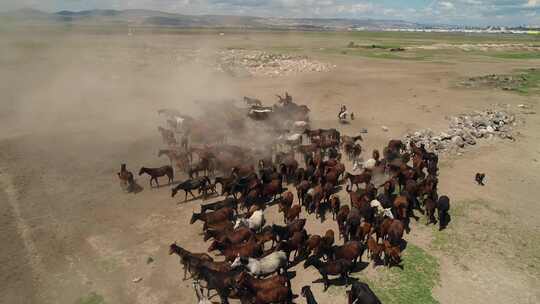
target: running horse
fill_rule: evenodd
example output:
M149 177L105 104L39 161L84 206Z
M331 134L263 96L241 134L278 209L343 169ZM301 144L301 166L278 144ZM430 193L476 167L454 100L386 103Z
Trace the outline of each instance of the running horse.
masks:
M117 174L120 180L120 184L122 189L127 192L132 192L134 188L135 183L134 179L134 175L129 171L126 168L126 164L121 164L121 170Z

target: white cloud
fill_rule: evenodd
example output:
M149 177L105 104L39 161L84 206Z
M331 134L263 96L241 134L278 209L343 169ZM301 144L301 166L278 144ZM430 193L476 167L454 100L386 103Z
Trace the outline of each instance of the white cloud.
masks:
M349 11L356 13L365 13L370 11L373 9L373 5L370 3L359 3L351 6L351 10Z
M527 7L540 7L540 0L528 0L528 2L524 5Z
M443 1L438 4L440 5L442 9L449 10L450 10L454 9L454 4L451 2L445 1Z

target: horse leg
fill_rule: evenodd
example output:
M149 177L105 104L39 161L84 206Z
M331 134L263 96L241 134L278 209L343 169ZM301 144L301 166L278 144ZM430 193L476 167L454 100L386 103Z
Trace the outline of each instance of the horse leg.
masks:
M329 286L329 282L328 277L325 273L323 276L324 286L324 291L326 291L327 290Z

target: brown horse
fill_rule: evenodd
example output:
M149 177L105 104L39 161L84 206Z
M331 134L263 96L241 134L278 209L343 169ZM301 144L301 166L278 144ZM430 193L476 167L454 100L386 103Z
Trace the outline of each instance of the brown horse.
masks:
M157 187L159 187L158 177L167 176L170 184L173 182L174 176L173 168L172 167L167 165L168 166L164 166L157 168L151 168L141 167L140 171L139 172L139 176L145 173L151 176L150 182L150 186L151 188L153 179L156 183Z

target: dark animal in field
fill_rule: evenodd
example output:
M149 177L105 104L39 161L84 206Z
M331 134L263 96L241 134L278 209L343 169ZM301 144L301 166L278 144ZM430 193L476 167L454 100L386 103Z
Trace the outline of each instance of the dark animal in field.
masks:
M195 223L198 219L208 224L211 224L226 221L231 221L233 218L234 214L234 210L231 208L223 208L213 212L203 213L193 213L191 218L190 223L191 224Z
M321 242L319 248L314 252L316 256L323 254L327 257L327 259L331 257L332 253L333 246L335 241L335 234L333 230L332 229L328 229L325 234L321 239Z
M341 202L338 195L332 195L330 198L330 205L332 213L332 218L335 220L337 216L341 206Z
M158 131L159 131L163 139L164 143L170 146L173 146L177 144L177 142L173 131L166 129L160 126L159 128L158 126Z
M390 140L387 146L392 152L397 153L399 154L401 151L405 149L405 144L400 140Z
M158 157L165 155L169 158L171 167L172 166L174 162L175 164L180 170L184 170L188 168L188 166L192 160L192 155L189 153L184 151L180 151L173 149L162 149L158 151Z
M350 209L348 205L343 205L345 206L341 206L339 211L336 217L336 220L338 224L339 232L339 238L341 239L342 235L344 238L346 233L345 229L346 225L345 224L347 219L350 212Z
M162 166L164 167L154 168L150 168L142 167L139 172L139 176L145 173L151 176L150 183L150 187L152 187L152 181L155 181L157 186L159 187L158 177L167 176L169 181L169 184L173 182L174 175L172 166Z
M297 192L298 199L300 204L303 205L304 205L304 199L307 192L310 188L310 184L307 180L303 180L298 184L296 188Z
M264 279L259 279L254 277L246 272L241 272L236 278L236 283L240 286L245 285L249 288L254 290L273 289L283 287L288 287L289 281L288 277L285 275L281 275L277 274L271 277Z
M230 221L221 221L223 222L209 223L205 222L203 225L203 231L206 233L210 231L232 231L234 227L234 224Z
M250 239L254 234L249 228L245 227L240 227L235 230L223 235L220 237L215 239L210 246L207 251L210 252L214 250L223 250L228 247L239 244Z
M385 240L384 243L384 252L385 256L384 261L386 266L390 267L394 265L399 265L401 261L401 253L400 246L395 246L390 244L389 240Z
M349 273L352 269L352 264L350 260L344 259L338 259L333 261L323 262L316 257L311 255L304 263L304 269L305 269L311 266L315 267L318 270L322 277L324 282L324 291L326 291L330 284L328 277L330 275L338 275L342 277L345 281L347 286L349 282Z
M352 283L352 287L350 291L347 291L348 300L348 304L381 304L381 302L367 284L359 281Z
M364 184L366 185L370 183L372 177L371 172L367 171L364 172L358 175L354 175L350 173L345 173L345 179L349 179L349 184L347 187L347 191L352 191L352 186L355 185L358 190L359 188L359 184L365 183Z
M303 286L301 290L301 295L306 298L306 303L309 304L318 304L310 288L310 286Z
M376 237L377 243L380 239L385 240L387 237L388 231L394 219L386 218L385 218L381 224L377 227L375 231L376 233Z
M483 179L484 181L485 175L484 173L476 173L475 177L475 181L480 185L483 186L485 185Z
M231 194L232 187L236 178L233 176L229 177L216 177L215 179L215 183L216 185L219 184L221 185L221 195L227 195Z
M435 213L436 207L437 205L435 201L429 197L424 200L424 206L427 219L427 221L426 225L428 225L432 223L436 224L437 222L436 218L435 217Z
M286 226L282 226L274 224L270 227L272 227L272 233L274 234L275 240L276 241L281 241L286 240L296 232L301 232L304 228L306 223L306 219L296 219L290 223Z
M272 197L275 201L276 197L276 196L280 195L283 191L282 183L281 180L273 180L268 184L264 184L262 185L262 189L259 195L263 198L267 198Z
M238 209L237 209L239 201L233 198L226 198L226 199L214 202L213 203L201 204L201 213L205 213L207 210L216 211L223 208L232 208L234 209L236 213L238 213Z
M442 196L438 198L440 199L437 201L437 206L439 221L439 230L443 230L447 226L449 218L449 216L448 212L450 208L450 202L449 198L445 195Z
M193 273L192 270L202 261L214 261L208 254L204 253L192 253L179 246L175 242L169 246L169 255L176 254L180 257L180 261L183 266L184 270L184 280L188 279L187 278L187 273Z
M280 206L285 206L289 208L292 206L294 198L293 193L289 191L288 191L284 193L283 194L280 203L279 202Z
M267 304L276 303L283 304L287 304L292 303L293 294L289 286L281 286L273 288L265 289L257 289L253 288L245 283L242 284L237 284L236 288L237 288L242 295L241 298L241 303Z
M298 218L301 212L301 206L299 205L294 205L290 208L285 205L280 204L279 207L279 212L283 212L284 216L284 223L288 223Z
M354 207L353 207L349 213L345 224L345 231L344 238L346 242L352 239L356 238L357 232L362 220L362 217L358 208Z
M305 244L305 249L304 247L303 253L307 256L308 256L313 253L313 255L320 257L320 249L322 237L318 235L310 235L308 239Z
M371 234L372 225L369 222L365 221L358 227L357 232L357 239L361 241L361 242L365 242L366 240Z
M220 262L204 260L199 260L197 264L195 265L195 269L197 269L202 266L214 271L221 272L227 272L232 271L232 267L231 267L229 262L225 261L220 261Z
M361 257L365 249L364 245L357 241L350 241L340 246L333 246L331 254L334 260L343 259L350 261L352 261L354 266L360 261L361 261Z
M238 246L234 246L226 248L221 252L225 256L225 260L231 262L235 260L238 256L243 257L257 257L262 255L263 249L262 242L256 241L255 237L252 237L249 241Z
M404 227L403 223L399 220L393 220L390 225L388 229L387 235L389 241L392 246L397 246L401 245L404 231Z
M294 252L293 260L296 259L297 255L301 252L300 251L304 249L305 242L309 239L308 238L307 231L303 230L299 232L294 232L292 235L287 241L283 241L278 244L277 250L282 250L286 252L288 260L290 259L290 255L293 250Z
M206 184L207 184L211 183L208 177L199 177L201 178L189 179L179 184L172 189L171 197L173 197L179 192L177 191L183 190L185 193L185 200L186 202L187 198L188 193L192 195L193 199L195 196L192 191L193 190L198 190Z
M190 178L198 177L201 172L205 175L213 175L214 173L214 169L213 162L208 159L203 159L199 162L194 164L189 165L188 170L188 174Z
M238 273L232 272L221 272L212 270L206 267L201 265L197 270L197 278L206 282L207 296L209 295L210 290L216 290L220 298L222 304L229 304L228 299L235 285L235 278Z
M378 244L376 240L372 237L370 236L367 241L367 249L368 257L370 257L373 261L377 262L381 260L381 255L384 251L384 245L382 244Z

